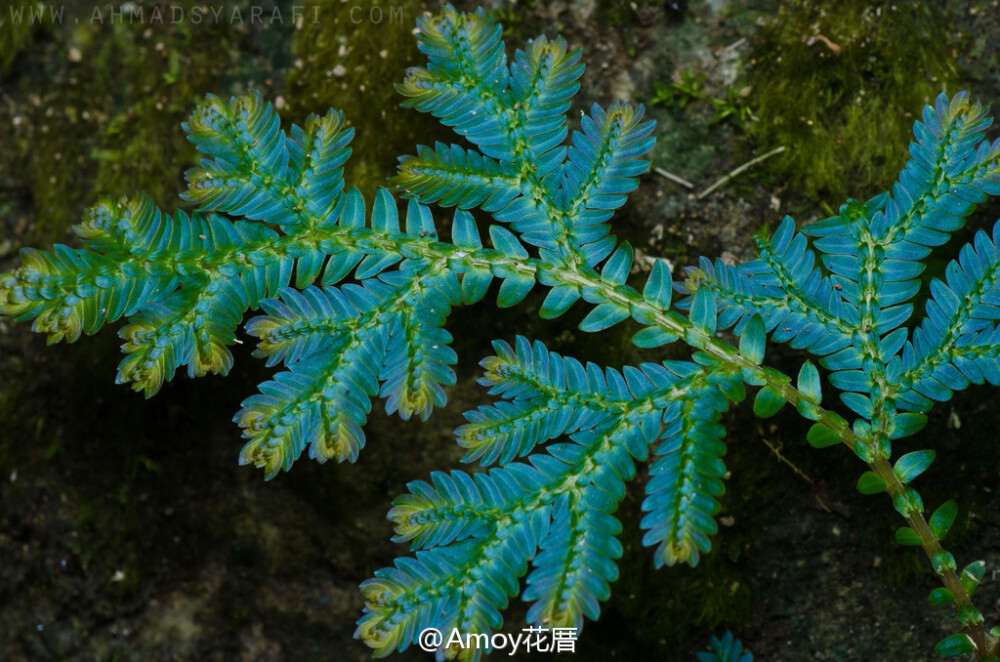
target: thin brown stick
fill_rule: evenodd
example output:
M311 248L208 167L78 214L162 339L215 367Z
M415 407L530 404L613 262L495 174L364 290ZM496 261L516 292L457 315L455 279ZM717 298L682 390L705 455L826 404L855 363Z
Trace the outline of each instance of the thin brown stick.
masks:
M664 169L657 167L652 169L658 174L666 178L671 181L676 183L689 189L694 189L694 184Z
M697 199L702 199L710 194L718 188L728 182L736 176L753 166L775 155L785 151L785 146L780 146L772 150L741 165L728 173L697 195Z

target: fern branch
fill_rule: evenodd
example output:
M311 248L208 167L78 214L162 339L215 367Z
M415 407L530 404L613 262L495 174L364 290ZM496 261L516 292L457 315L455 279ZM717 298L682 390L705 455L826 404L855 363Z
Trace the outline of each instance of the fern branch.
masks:
M416 564L461 553L460 561L445 580L427 571L400 581L400 569L414 566L414 560L398 559L396 569L383 569L362 586L368 604L355 635L365 638L380 654L394 647L402 651L419 631L415 626L429 613L439 614L434 621L467 633L489 633L501 624L497 609L506 605L506 596L517 594L517 578L527 573L527 560L533 558L536 569L528 580L539 600L532 611L555 619L549 624L580 624L583 614L596 618L597 601L607 597L607 583L617 575L613 560L621 555L621 547L614 538L621 526L611 517L574 541L584 545L568 550L563 536L549 537L551 517L598 523L586 510L609 513L624 495L623 480L631 477L635 469L630 455L635 448L626 438L634 428L622 418L605 429L574 435L574 442L552 446L548 455L532 455L530 464L512 463L474 480L480 495L491 494L482 524L474 526L462 519L470 512L458 512L455 519L443 526L437 520L445 515L439 504L467 499L454 493L456 488L470 491L470 478L445 480L439 475L434 483L453 495L445 496L424 483L410 484L414 497L399 500L393 511L399 535L405 539L452 538L440 532L445 529L471 535L475 529L486 533L485 537L417 553ZM569 553L598 555L583 566L567 561ZM554 588L571 586L575 588L556 594ZM539 546L551 552L535 556ZM560 594L562 602L552 601ZM579 585L571 578L578 575Z
M501 571L503 577L523 575L519 558L534 558L524 598L533 602L528 621L549 626L580 627L584 617L595 618L617 572L614 561L622 552L616 537L621 525L610 515L625 493L624 482L634 474L634 461L645 459L650 445L663 435L674 435L672 424L685 409L679 406L666 425L660 423L664 407L705 397L701 389L719 389L722 381L738 379L735 373L725 373L711 357L701 356L704 366L677 362L624 369L623 373L582 366L519 338L515 349L497 342L498 356L484 362L493 390L517 401L552 400L557 391L576 392L586 389L621 407L621 415L605 415L570 435L572 442L548 446L548 453L530 455L528 464L510 463L485 475L434 474L432 486L418 481L409 485L411 494L398 499L391 513L400 540L413 540L415 548L437 545L470 545L466 538L493 540L519 537L519 555ZM376 575L365 616L359 623L358 635L369 639L377 629L376 651L383 650L381 641L405 648L404 636L412 639L411 618L433 608L447 610L457 596L475 595L497 579L484 572L473 574L481 556L468 559L469 566L455 569L453 586L445 590L433 574L415 585L386 587L387 571ZM706 504L715 502L708 494L720 494L722 485L697 478L683 487L681 501L668 507L674 514L672 523L659 529L713 532L714 523L704 521ZM462 632L487 633L499 625L468 613L459 618L446 614L438 621L452 624L464 620ZM718 432L696 424L684 430L704 450ZM650 509L661 509L655 478L650 485ZM713 404L706 420L715 421L727 398ZM714 477L722 477L702 458L694 462ZM397 605L417 599L421 605L404 611ZM526 514L542 512L543 523ZM649 545L667 538L655 534ZM489 556L485 545L474 553Z
M713 517L721 508L716 498L724 492L722 479L726 472L721 456L725 454L725 446L721 441L724 431L717 421L729 403L717 390L704 384L705 374L698 374L698 379L688 378L686 388L690 391L682 397L674 399L664 413L664 430L659 434L664 443L654 452L660 457L650 468L651 479L646 488L647 496L641 508L647 513L640 524L646 530L643 545L658 545L654 558L657 567L684 562L697 566L701 553L708 553L711 548L709 537L717 532L717 526Z
M982 384L983 373L979 366L989 367L982 362L997 348L992 338L996 320L1000 318L1000 298L996 292L1000 277L1000 258L995 244L1000 234L999 225L994 227L992 240L983 232L977 232L973 243L963 247L958 260L950 262L945 271L945 282L934 280L931 285L931 296L926 305L926 317L914 332L912 341L904 345L898 379L895 384L902 404L915 411L923 411L930 406L930 398L937 400L947 399L953 390L965 388L971 380Z
M420 21L419 44L430 60L426 69L412 68L399 90L409 98L406 104L433 114L477 146L485 157L457 148L418 149L418 157L403 157L396 183L402 189L443 204L470 207L479 202L501 222L509 223L526 243L538 247L550 262L567 261L594 266L613 249L606 223L611 211L622 203L624 194L636 188L635 176L648 169L648 162L634 158L650 149L652 123L641 123L642 111L618 103L606 112L595 106L582 123L583 132L575 132L571 150L560 146L566 134L565 117L569 97L576 91L582 67L577 64L579 53L568 54L563 40L535 39L527 53L519 50L508 72L499 29L484 13L459 14L449 7L440 14ZM501 184L499 188L488 189L488 182Z
M416 196L425 203L438 203L445 207L454 206L465 209L479 207L488 212L500 210L521 194L521 179L508 163L499 162L472 151L467 152L457 145L447 146L438 142L433 150L424 146L418 146L417 156L405 156L400 158L399 170L395 179L396 185L410 195Z
M304 129L296 128L288 138L282 131L277 113L255 92L250 95L236 98L227 103L210 94L184 126L190 139L207 158L201 161L201 167L186 172L190 188L183 195L184 199L199 205L201 211L212 210L280 225L315 225L323 222L333 210L343 186L343 165L351 152L347 146L353 135L353 130L344 128L342 114L331 111L325 118L309 116Z
M760 315L775 342L790 342L793 348L804 348L817 355L831 354L848 346L858 322L856 308L845 302L829 277L823 277L815 266L815 254L807 248L805 236L795 232L794 222L786 216L769 242L758 241L759 258L737 266L726 265L717 259L715 263L702 259L699 269L691 269L680 291L691 296L701 287L708 287L719 303L719 327L724 328L735 325L735 332L740 335L753 315ZM688 299L678 303L685 310L692 302Z

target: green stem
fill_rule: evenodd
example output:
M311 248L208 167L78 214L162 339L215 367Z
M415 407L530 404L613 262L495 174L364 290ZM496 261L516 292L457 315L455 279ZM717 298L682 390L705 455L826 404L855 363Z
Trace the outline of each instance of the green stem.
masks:
M932 531L922 512L911 509L905 517L910 527L920 537L922 546L929 560L935 566L935 557L939 558L946 552ZM964 606L973 607L970 597L954 568L940 567L935 570L945 587L953 594L956 611ZM906 488L896 475L891 465L887 459L876 456L868 467L884 480L888 488L889 495L895 499L902 496ZM971 624L965 629L976 646L976 659L984 659L991 655L991 651L997 644L996 639L987 633L982 624Z

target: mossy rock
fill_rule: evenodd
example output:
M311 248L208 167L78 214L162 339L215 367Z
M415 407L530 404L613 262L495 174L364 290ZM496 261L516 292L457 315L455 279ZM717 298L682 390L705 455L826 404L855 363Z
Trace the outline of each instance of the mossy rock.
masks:
M288 78L285 99L288 107L281 110L285 121L301 124L310 113L324 113L329 107L343 111L347 124L355 129L351 158L346 165L345 180L360 189L367 199L371 199L377 187L386 185L386 177L394 173L398 155L414 152L415 144L433 144L434 138L452 141L454 136L428 115L398 108L402 99L392 83L401 81L406 68L422 62L413 34L414 26L424 10L423 3L413 0L363 2L359 1L325 0L315 5L315 12L322 20L306 20L297 30L294 47L296 58Z
M896 3L885 0L848 0L832 3L821 0L801 0L785 5L754 40L750 58L751 101L760 121L749 124L748 131L764 151L784 145L787 151L769 166L811 199L857 197L876 193L871 182L892 182L905 161L915 110L932 101L940 91L956 92L957 73L952 59L947 17L932 3Z
M205 93L229 94L254 85L265 87L281 82L278 74L287 63L292 26L289 20L266 25L250 21L247 11L239 21L230 14L224 19L191 19L194 8L205 9L197 0L180 0L156 18L150 5L134 5L135 17L105 7L71 6L46 10L37 22L24 13L4 15L7 25L0 21L0 71L4 72L5 103L0 109L0 142L7 147L0 155L0 186L9 192L4 198L12 208L30 210L32 222L25 243L46 243L62 239L70 225L79 221L83 210L101 195L123 196L145 190L156 203L168 211L183 205L177 196L185 187L183 170L196 161L196 152L178 127Z

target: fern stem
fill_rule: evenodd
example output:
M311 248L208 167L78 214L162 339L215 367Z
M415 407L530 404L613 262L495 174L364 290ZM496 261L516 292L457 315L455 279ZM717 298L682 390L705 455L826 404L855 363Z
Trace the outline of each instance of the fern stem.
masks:
M974 608L970 596L963 586L955 568L940 564L940 558L953 558L942 546L930 528L922 512L911 509L905 517L910 527L920 537L922 546L928 558L945 587L953 594L956 611L960 612L963 606ZM877 456L868 466L886 482L889 494L893 499L902 498L906 489L895 473L888 460ZM972 623L965 628L974 643L976 659L984 659L990 656L997 644L996 638L988 634L981 623Z

